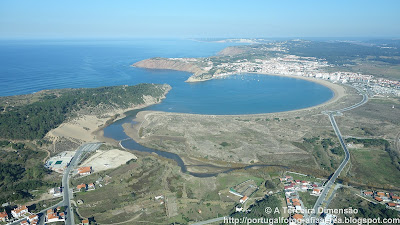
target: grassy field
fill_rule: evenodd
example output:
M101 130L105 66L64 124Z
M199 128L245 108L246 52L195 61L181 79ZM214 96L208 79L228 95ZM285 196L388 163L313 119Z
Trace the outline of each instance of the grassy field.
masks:
M400 180L398 179L400 176L400 171L393 165L388 153L383 150L377 148L369 149L364 148L360 149L350 149L352 166L351 171L354 175L353 179L366 184L387 185L392 185L398 187L400 186Z
M247 180L254 180L256 183L259 187L264 180L263 178L257 177L246 175L248 176L239 176L241 177L225 175L221 175L217 177L218 185L219 185L218 187L222 189L232 187Z
M310 195L311 192L309 191L305 192L298 192L300 197L303 202L304 206L308 209L314 208L313 207L318 197L316 196Z
M292 176L294 180L302 180L314 182L318 182L320 183L324 181L326 179L321 179L311 176L306 176L290 172L287 172L286 175Z
M81 200L85 203L78 205L78 212L84 217L89 218L93 217L98 223L105 224L121 223L128 224L134 217L137 224L163 223L167 222L186 224L190 221L206 220L231 213L238 201L226 197L230 188L244 181L251 179L255 181L257 185L263 185L254 196L263 197L265 189L263 183L266 178L270 179L269 171L272 168L260 168L236 171L226 174L221 174L215 177L199 178L186 174L181 173L179 167L172 163L156 156L139 153L137 161L126 164L114 169L107 170L84 177L76 177L73 181L73 185L94 182L100 177L109 177L109 183L101 187L97 186L96 190L76 193L74 201ZM159 195L165 195L169 201L153 199ZM274 169L271 173L276 174ZM108 198L103 196L113 196Z

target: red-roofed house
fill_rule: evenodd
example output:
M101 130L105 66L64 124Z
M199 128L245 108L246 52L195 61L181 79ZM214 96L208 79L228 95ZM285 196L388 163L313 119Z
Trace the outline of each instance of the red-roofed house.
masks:
M377 195L380 197L384 197L385 195L385 193L383 192L377 192Z
M91 190L95 189L95 184L94 183L90 183L89 185L88 183L88 189L92 189Z
M303 215L299 214L295 214L294 216L293 214L293 219L298 220L299 220L303 219Z
M59 221L59 218L57 214L55 213L49 213L51 214L47 214L47 222L52 223L50 222L55 222Z
M390 207L396 207L396 203L395 203L390 202L386 204Z
M28 221L31 222L35 220L38 220L39 219L37 215L35 214L33 214L28 217Z
M82 167L78 168L78 174L81 175L88 175L92 173L92 168L91 166L89 167Z
M2 212L0 212L0 222L4 222L8 221L8 213L7 215L6 211Z
M244 204L242 203L244 203L249 199L247 198L249 197L245 196L240 199L240 203Z
M373 194L373 192L371 191L365 191L363 194L367 196L372 196Z
M321 189L318 189L314 188L312 192L313 194L318 195L321 193Z
M383 200L383 199L379 197L375 197L374 199L379 202L382 202Z
M86 184L79 184L81 185L77 185L77 190L85 189L85 191L87 187Z
M11 210L11 213L13 217L18 218L24 216L27 212L28 214L28 209L24 204L23 206L19 206L13 210Z
M82 224L85 225L89 225L89 220L87 219L83 220L82 219Z
M24 220L19 223L22 225L29 225L28 221Z

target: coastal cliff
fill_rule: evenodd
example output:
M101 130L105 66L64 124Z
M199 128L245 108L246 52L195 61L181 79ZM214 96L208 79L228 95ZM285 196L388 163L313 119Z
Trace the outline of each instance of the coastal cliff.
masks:
M194 82L206 80L212 78L212 75L208 74L206 70L202 69L198 64L196 59L188 58L151 58L147 59L134 63L132 66L149 69L163 69L181 71L193 73L193 75L185 82Z

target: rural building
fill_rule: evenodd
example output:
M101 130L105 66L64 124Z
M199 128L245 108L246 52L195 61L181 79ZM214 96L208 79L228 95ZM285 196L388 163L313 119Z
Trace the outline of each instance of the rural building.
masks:
M0 212L0 222L4 222L8 221L8 213L7 215L6 211L2 212Z
M243 197L238 201L243 204L244 203L249 199L247 198L249 197L245 196Z
M94 183L90 183L89 185L88 183L88 189L90 190L94 190L95 188L95 184Z
M372 196L373 194L373 192L371 191L364 191L364 193L362 193L366 196Z
M29 225L28 221L24 220L19 223L22 225Z
M56 188L51 188L49 191L50 194L53 194L54 197L58 197L62 195L62 191L61 187L54 187Z
M13 210L11 210L11 213L13 217L18 218L24 216L27 212L28 214L28 209L24 204L23 206L19 206Z
M29 222L32 223L32 221L37 220L39 219L37 215L35 214L33 214L29 216L28 219Z
M77 185L77 190L81 190L82 189L86 190L87 187L86 184L81 184Z
M89 220L87 219L83 220L82 221L82 225L89 225Z
M312 192L312 194L319 195L321 193L321 189L314 188Z
M82 176L85 175L90 175L92 172L92 167L90 166L86 167L82 167L78 168L78 174Z
M376 195L380 197L384 197L385 195L385 193L383 192L377 192L377 194Z
M293 219L298 220L302 220L303 219L303 215L299 214L294 214L293 217Z

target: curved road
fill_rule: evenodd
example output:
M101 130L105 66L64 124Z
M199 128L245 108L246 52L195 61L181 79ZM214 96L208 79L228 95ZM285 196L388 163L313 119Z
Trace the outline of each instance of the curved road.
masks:
M350 159L350 154L343 139L334 117L336 115L341 115L342 112L348 111L354 109L363 105L368 102L368 98L367 94L363 93L358 87L350 86L352 87L358 90L358 91L363 97L362 101L358 103L348 107L334 111L330 111L324 112L323 113L328 115L330 121L335 133L336 134L345 153L345 157L340 165L325 185L323 190L321 194L317 200L313 208L315 213L311 216L313 217L317 215L315 214L318 213L318 210L323 204L325 201L326 203L329 198L328 193L334 184L337 178L347 164Z
M77 149L75 154L71 161L68 165L64 172L62 180L63 194L63 200L56 204L52 206L42 210L38 213L35 214L41 214L39 223L44 224L45 215L48 209L53 209L59 206L66 206L67 211L65 225L74 225L74 219L70 201L71 197L73 197L72 192L69 188L69 182L70 174L77 165L83 152L88 152L96 150L102 143L89 143L81 146ZM8 224L10 225L18 225L21 221L26 220L26 218L22 218Z

